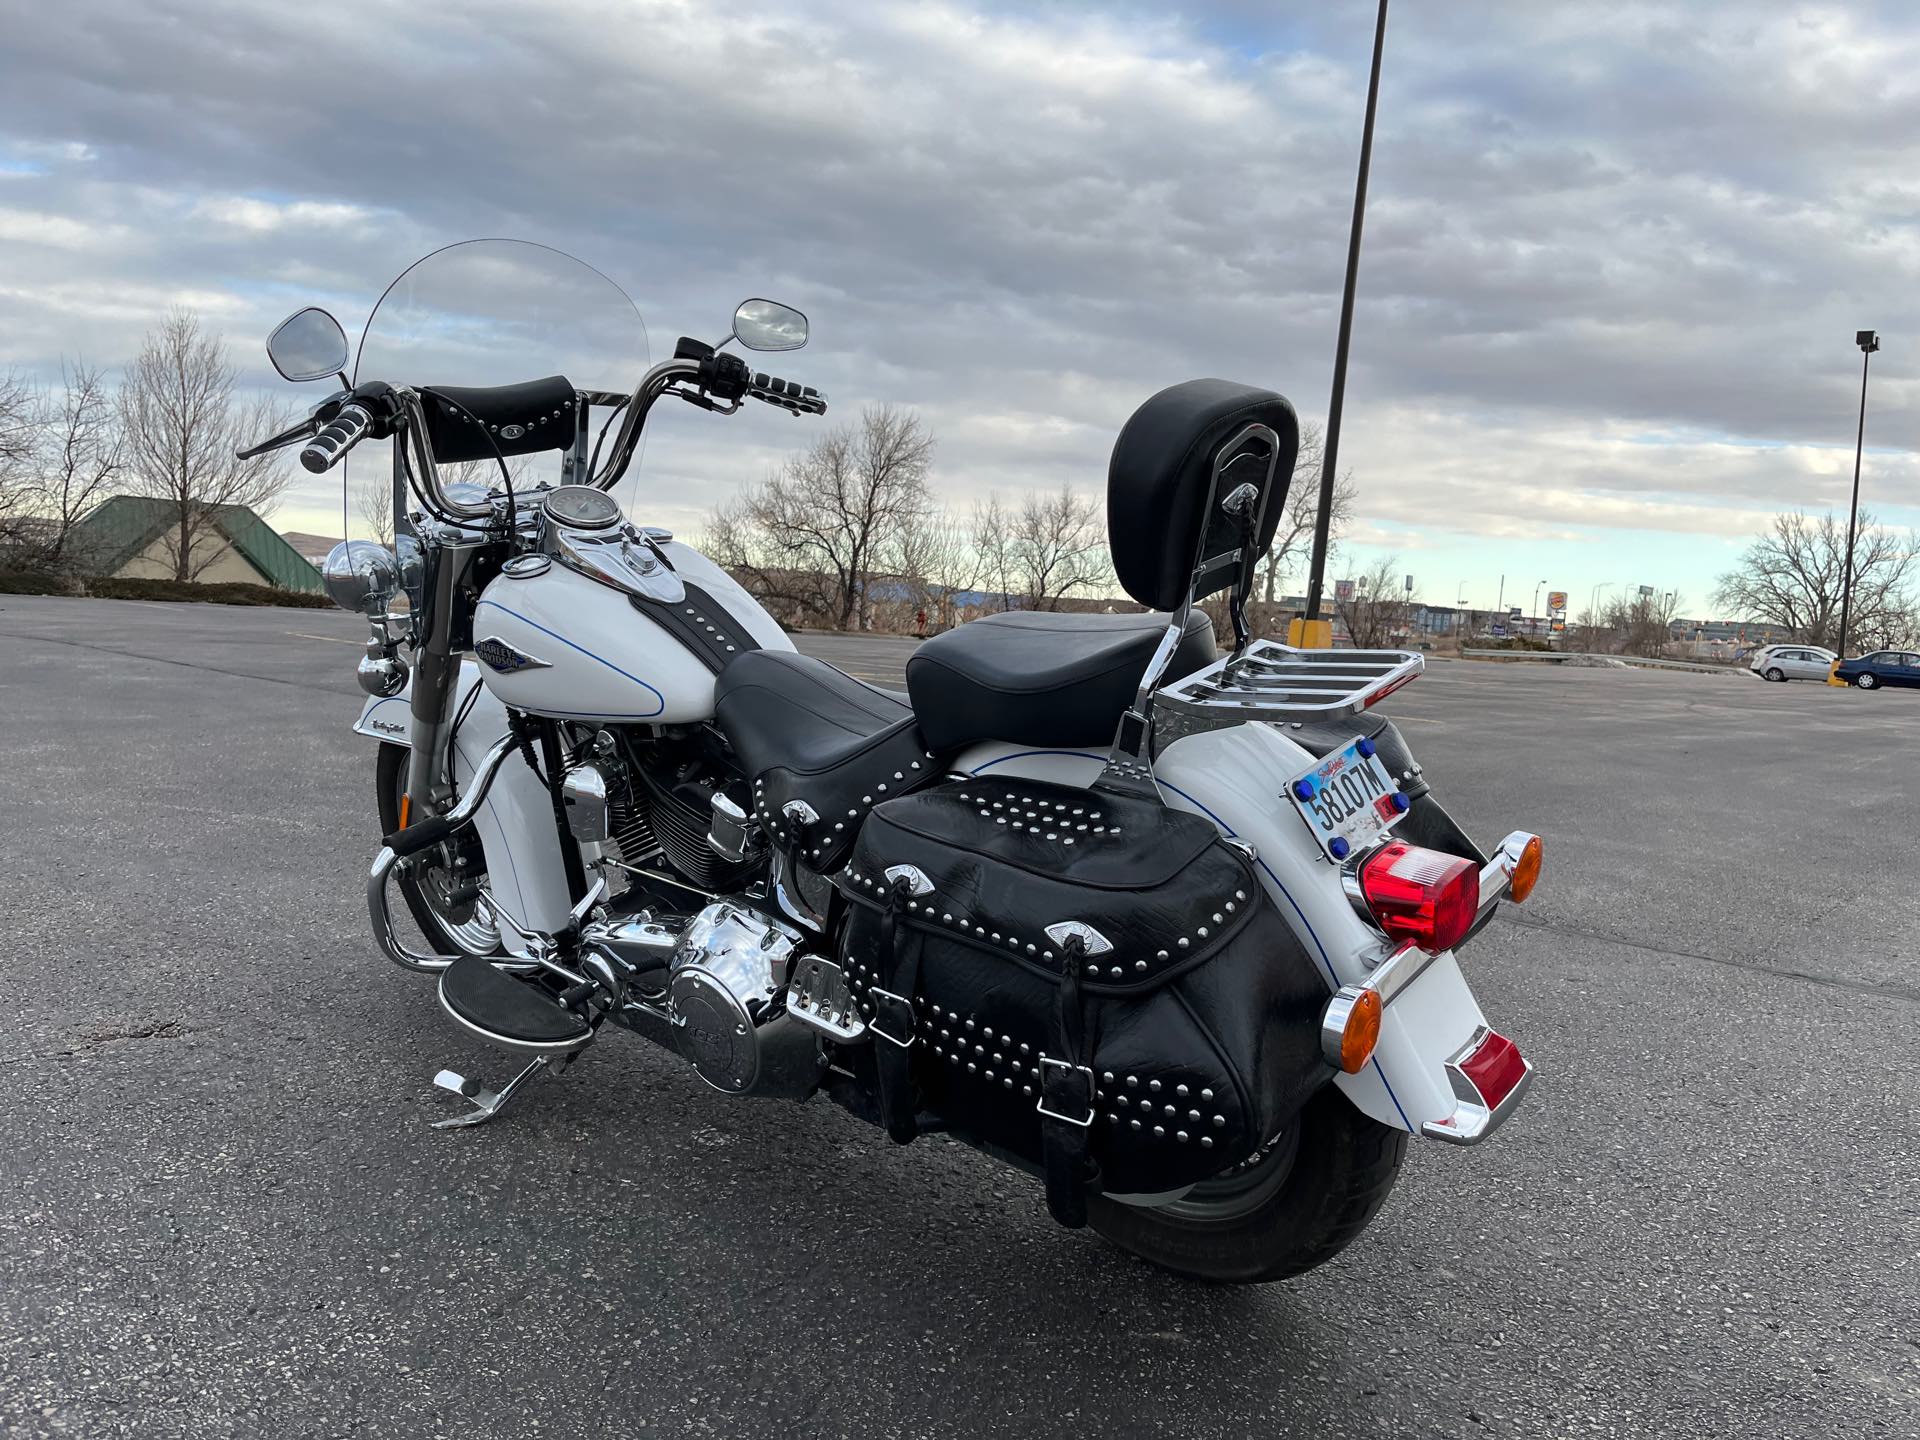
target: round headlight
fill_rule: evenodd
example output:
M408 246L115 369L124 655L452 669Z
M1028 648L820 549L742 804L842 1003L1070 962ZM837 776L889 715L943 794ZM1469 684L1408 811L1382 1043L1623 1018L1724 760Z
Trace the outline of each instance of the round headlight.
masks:
M377 542L349 540L339 543L331 549L322 567L322 578L329 597L339 606L348 610L371 614L382 610L399 589L398 565L392 551Z

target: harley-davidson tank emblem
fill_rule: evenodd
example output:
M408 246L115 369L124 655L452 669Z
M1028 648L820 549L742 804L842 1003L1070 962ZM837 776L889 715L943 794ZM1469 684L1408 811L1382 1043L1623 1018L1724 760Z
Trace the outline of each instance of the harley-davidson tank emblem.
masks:
M475 648L476 657L498 673L507 674L535 668L551 668L551 663L526 653L496 636L489 636L477 642Z

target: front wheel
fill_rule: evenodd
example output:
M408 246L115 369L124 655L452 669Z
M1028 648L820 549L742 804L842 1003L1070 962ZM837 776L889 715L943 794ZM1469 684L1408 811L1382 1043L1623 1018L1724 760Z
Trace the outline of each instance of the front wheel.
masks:
M1786 678L1785 674L1777 667L1768 669L1765 673L1765 678L1770 681L1775 682L1784 682Z
M1857 687L1863 690L1871 690L1876 688L1879 682L1876 676L1869 672L1863 672L1856 677L1854 682Z
M1178 1202L1149 1210L1097 1196L1089 1197L1089 1223L1105 1239L1145 1260L1187 1278L1218 1283L1263 1283L1302 1273L1330 1259L1361 1233L1383 1205L1395 1181L1406 1150L1407 1133L1378 1123L1358 1110L1330 1083L1309 1100L1283 1133L1259 1155L1225 1175L1200 1183Z
M486 901L474 893L486 880L485 857L471 826L466 826L441 845L423 852L413 864L402 866L394 879L430 949L441 955L495 955L501 950L498 929ZM400 803L407 790L411 750L401 745L381 744L375 781L382 834L391 834L399 828Z

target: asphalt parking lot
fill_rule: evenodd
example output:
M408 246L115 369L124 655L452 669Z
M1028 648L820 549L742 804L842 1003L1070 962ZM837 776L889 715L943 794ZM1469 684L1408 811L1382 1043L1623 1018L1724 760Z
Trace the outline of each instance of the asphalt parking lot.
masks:
M0 1430L23 1436L239 1437L628 1435L1915 1436L1920 1430L1920 1002L1910 935L1920 923L1913 771L1920 693L1862 693L1717 676L1442 663L1389 703L1452 811L1484 839L1524 826L1547 837L1547 873L1533 902L1496 923L1463 958L1484 1007L1541 1070L1524 1114L1478 1151L1418 1146L1376 1225L1336 1261L1294 1282L1241 1291L1185 1285L1048 1220L1036 1185L938 1139L900 1150L828 1104L728 1103L675 1058L619 1036L491 1127L437 1133L436 1067L506 1068L444 1021L427 983L380 961L367 937L362 878L375 841L371 744L350 734L359 621L338 612L0 598ZM830 638L805 644L869 679L896 682L909 642Z

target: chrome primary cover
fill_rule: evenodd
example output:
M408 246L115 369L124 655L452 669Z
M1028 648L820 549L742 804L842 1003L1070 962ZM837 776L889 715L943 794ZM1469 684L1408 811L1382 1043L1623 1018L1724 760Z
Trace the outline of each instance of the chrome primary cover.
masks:
M684 932L669 985L669 1001L679 1046L705 1081L728 1094L752 1090L761 1070L760 1027L786 1014L780 1000L800 938L798 933L765 917L726 903L715 903L697 914Z

